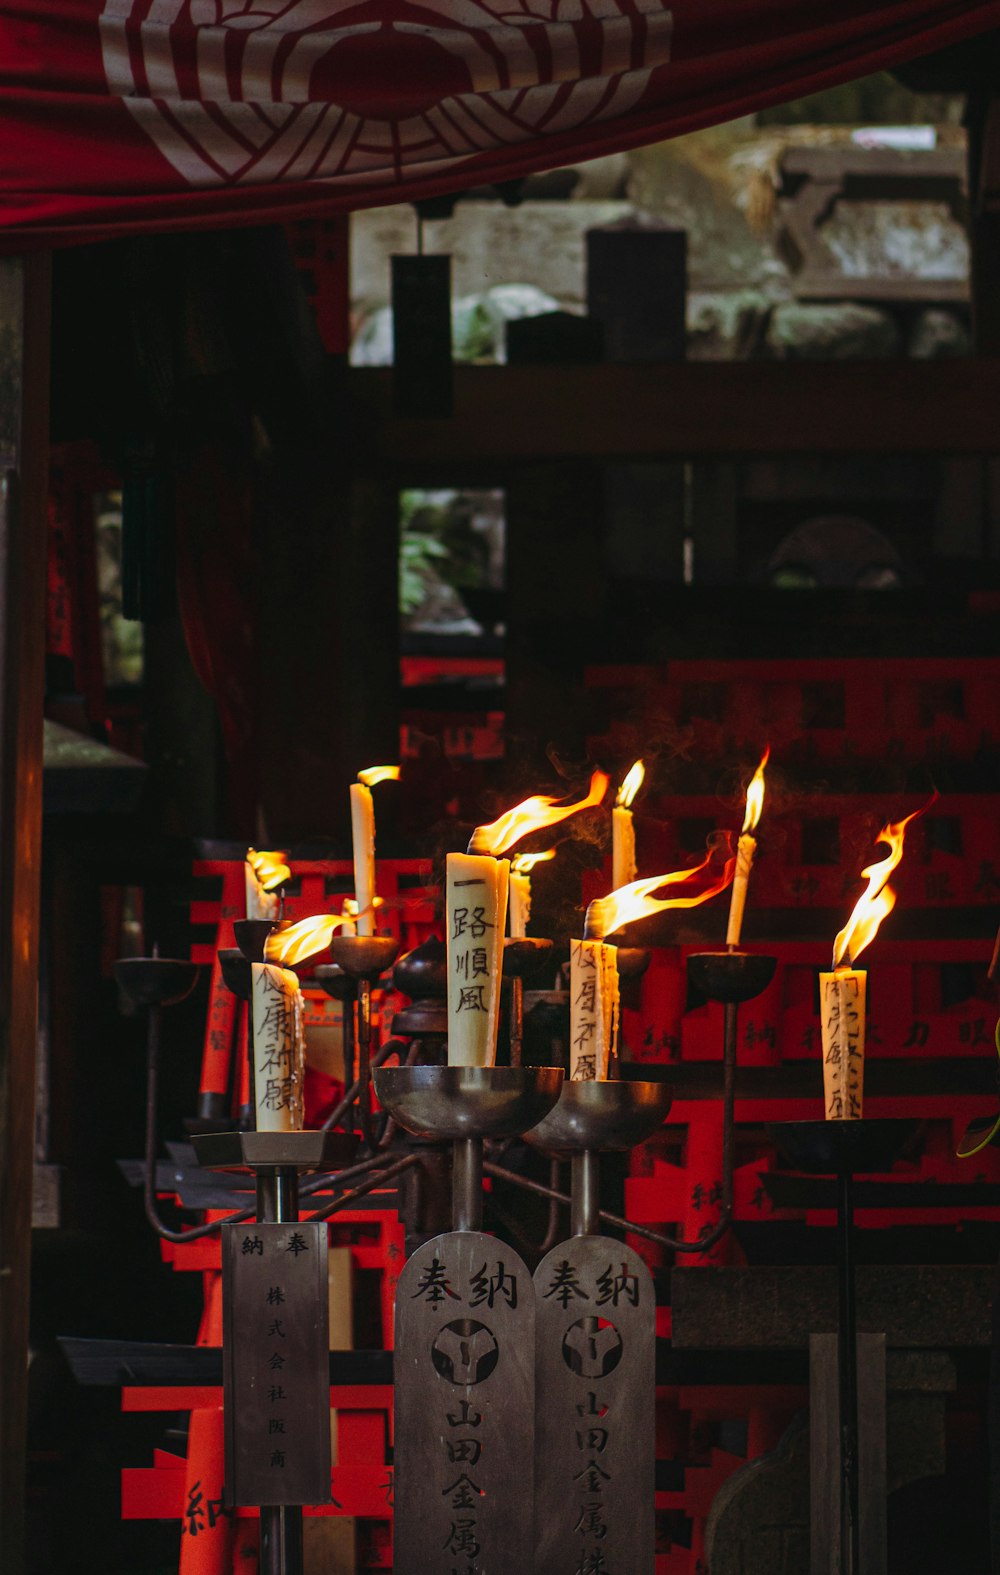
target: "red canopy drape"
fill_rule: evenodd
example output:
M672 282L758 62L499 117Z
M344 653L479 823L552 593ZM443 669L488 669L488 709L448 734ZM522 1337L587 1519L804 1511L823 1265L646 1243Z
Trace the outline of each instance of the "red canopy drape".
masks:
M1000 23L1000 0L664 0L0 0L0 228L54 243L146 229L271 220L408 199L495 181L665 138L930 52Z

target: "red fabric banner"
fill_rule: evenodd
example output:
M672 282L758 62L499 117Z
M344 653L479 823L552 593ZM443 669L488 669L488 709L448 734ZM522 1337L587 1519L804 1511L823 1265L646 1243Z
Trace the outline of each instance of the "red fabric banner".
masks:
M649 142L723 120L939 49L1000 23L999 0L641 0L0 0L0 225L21 245L152 229L269 221L409 199L491 182Z

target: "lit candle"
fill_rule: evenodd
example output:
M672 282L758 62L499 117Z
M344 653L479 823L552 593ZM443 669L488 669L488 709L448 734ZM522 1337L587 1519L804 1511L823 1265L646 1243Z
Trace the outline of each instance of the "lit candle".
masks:
M246 913L248 919L278 919L280 908L280 887L290 880L291 874L283 853L271 852L261 852L249 847L244 864Z
M600 940L633 922L671 908L690 908L706 902L726 888L732 879L734 860L729 857L720 871L708 877L702 885L697 878L715 861L716 851L711 847L702 862L691 868L637 880L603 898L593 899L585 911L584 940ZM676 894L658 899L652 894L661 888L674 886L682 887Z
M589 792L583 799L567 804L560 804L554 796L534 795L500 816L496 821L476 828L468 846L469 854L502 854L531 832L547 828L586 809L599 805L604 798L610 779L604 772L596 771L592 774Z
M372 936L375 932L376 879L375 862L375 826L374 809L371 787L382 780L399 780L400 769L397 765L366 768L358 773L358 781L350 786L353 857L356 901L358 909L356 923L358 936Z
M255 1109L257 1130L287 1132L302 1130L304 1115L303 1090L304 1046L303 1008L296 975L290 970L266 962L252 964Z
M825 1114L827 1119L854 1119L862 1117L865 1032L865 1015L867 971L850 968L839 968L831 972L820 972L821 1032L823 1055Z
M347 930L350 921L338 914L324 914L306 918L275 932L268 937L265 946L265 961L285 967L292 967L327 948L334 932L338 929Z
M731 878L733 860L727 860L724 870L699 887L698 878L713 860L714 853L709 851L702 863L690 869L659 875L630 883L603 898L593 900L586 910L583 941L571 941L570 1013L570 1080L605 1079L616 1043L619 1017L619 983L616 947L604 944L604 937L637 920L667 909L698 906L723 890ZM652 896L657 889L676 885L687 889L665 899Z
M500 1003L503 942L508 897L509 861L488 856L451 853L446 858L446 901L448 996L448 1065L490 1067L495 1064Z
M537 863L554 859L556 850L552 849L538 853L518 855L512 860L509 887L509 931L511 938L525 938L530 917L531 905L531 885L530 872Z
M862 1118L866 1011L867 972L852 966L876 935L882 922L895 906L896 895L887 881L902 859L906 826L937 799L936 792L928 804L899 822L885 825L876 840L889 846L889 853L881 860L862 869L862 876L868 883L843 929L838 933L833 946L832 972L820 972L821 1035L823 1059L825 1111L826 1119L858 1119Z
M644 765L641 759L635 762L622 781L612 813L612 889L616 890L634 881L637 873L634 824L631 806L644 778Z
M616 1045L619 1014L619 983L616 948L597 940L571 941L570 956L570 1076L573 1081L607 1080L610 1060Z
M736 867L733 882L726 940L726 944L731 948L738 946L741 933L748 881L756 849L756 841L752 833L757 828L762 810L764 793L764 772L769 756L768 745L747 790L745 816L741 834L738 842Z

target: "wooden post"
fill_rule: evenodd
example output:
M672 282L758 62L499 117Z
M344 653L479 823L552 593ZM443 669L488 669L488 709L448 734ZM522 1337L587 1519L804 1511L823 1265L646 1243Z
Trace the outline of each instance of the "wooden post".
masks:
M0 1518L6 1575L21 1575L25 1567L25 1473L29 1289L42 795L49 354L50 260L46 253L2 263L7 310L15 304L14 366L2 369L20 407L7 427L15 443L5 457L0 499Z

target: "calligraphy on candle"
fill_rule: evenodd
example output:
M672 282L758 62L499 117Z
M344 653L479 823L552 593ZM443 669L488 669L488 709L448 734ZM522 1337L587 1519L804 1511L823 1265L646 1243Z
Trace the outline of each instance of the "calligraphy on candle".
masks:
M863 1087L867 972L855 969L839 969L833 972L820 974L821 1036L823 1056L825 1111L826 1119L861 1119L863 1111Z
M616 948L597 941L571 941L570 954L571 969L570 990L570 1075L572 1080L602 1080L607 1078L610 1058L615 1045L619 1007L619 986Z
M455 853L447 856L447 916L448 1018L449 1022L448 1059L451 1065L494 1066L499 1016L503 940L508 896L509 861Z
M237 1504L318 1504L331 1502L331 1461L329 1415L327 1228L323 1223L293 1222L280 1224L252 1222L224 1227L224 1361L227 1501Z
M256 1119L257 1129L263 1131L301 1131L304 1117L303 1092L304 1070L304 1011L296 974L275 964L256 963L252 965L253 987L253 1024Z

